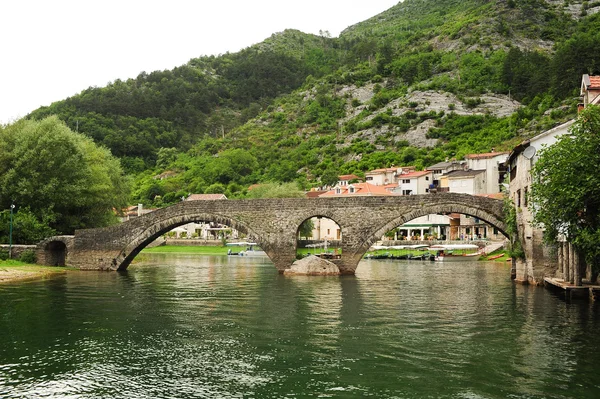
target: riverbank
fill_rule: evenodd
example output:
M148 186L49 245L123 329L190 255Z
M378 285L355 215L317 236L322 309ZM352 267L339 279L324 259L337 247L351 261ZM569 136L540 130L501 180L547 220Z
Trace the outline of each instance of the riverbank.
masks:
M9 260L5 261L0 261L0 284L26 280L46 278L53 275L65 273L70 270L77 270L77 268L49 266L44 266L29 264L14 260Z

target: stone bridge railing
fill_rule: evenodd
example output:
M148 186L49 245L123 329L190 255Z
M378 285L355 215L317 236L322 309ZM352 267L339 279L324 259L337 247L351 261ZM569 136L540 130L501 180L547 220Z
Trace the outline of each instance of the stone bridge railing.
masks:
M280 272L290 267L296 256L297 230L304 221L313 217L325 217L333 220L340 226L342 234L342 258L336 262L343 274L353 274L364 253L386 232L415 218L429 214L460 213L477 217L506 233L502 201L488 198L461 194L443 194L388 197L370 197L299 199L271 199L203 201L186 201L156 211L115 226L97 229L79 230L70 238L60 237L57 244L51 239L41 244L39 251L42 255L51 246L64 248L66 255L66 264L84 269L115 270L124 270L142 249L161 235L182 224L198 221L222 223L248 235L262 247Z

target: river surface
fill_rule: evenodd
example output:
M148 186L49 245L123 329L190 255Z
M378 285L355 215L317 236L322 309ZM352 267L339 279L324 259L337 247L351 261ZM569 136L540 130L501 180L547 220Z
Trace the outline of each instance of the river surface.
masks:
M362 261L354 277L281 277L267 259L173 255L145 255L146 260L131 267L127 273L97 272L72 272L41 281L0 285L0 398L494 398L600 398L599 306L581 300L568 303L546 289L512 284L509 265L490 263L440 264L428 262Z

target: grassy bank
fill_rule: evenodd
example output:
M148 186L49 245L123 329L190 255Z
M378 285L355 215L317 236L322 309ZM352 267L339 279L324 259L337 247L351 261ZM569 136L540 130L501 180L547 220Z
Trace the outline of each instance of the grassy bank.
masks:
M484 257L480 260L488 261L499 262L506 262L511 258L509 253L510 252L504 249L500 249L500 250L495 251ZM498 256L501 255L503 256Z
M49 266L44 266L29 264L15 260L8 260L4 261L0 261L0 283L42 278L45 278L51 275L64 273L69 270L77 270L77 268Z

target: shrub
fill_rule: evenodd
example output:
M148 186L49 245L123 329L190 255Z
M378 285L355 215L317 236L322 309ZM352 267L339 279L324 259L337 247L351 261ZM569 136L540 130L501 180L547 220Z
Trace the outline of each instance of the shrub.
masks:
M37 256L33 250L26 250L20 255L19 260L22 262L30 264L35 264L37 260Z
M9 255L8 251L4 250L0 250L0 260L2 260L3 261L8 259L8 255Z

